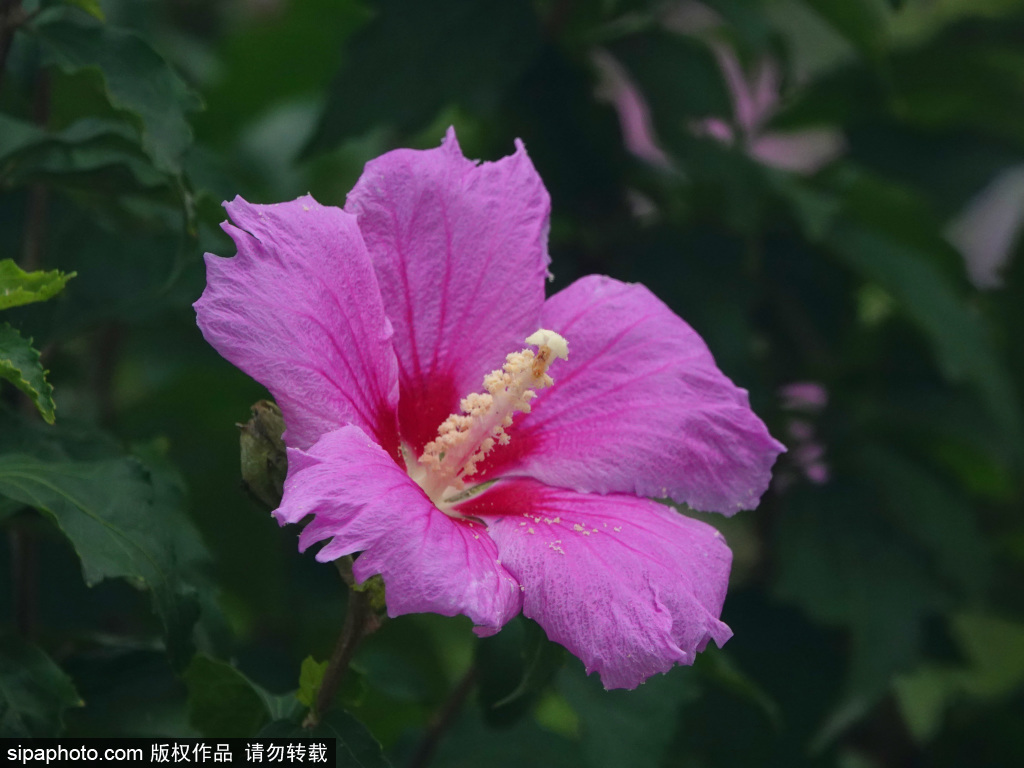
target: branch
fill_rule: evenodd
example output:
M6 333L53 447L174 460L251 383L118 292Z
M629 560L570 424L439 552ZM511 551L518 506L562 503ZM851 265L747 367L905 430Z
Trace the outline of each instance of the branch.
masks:
M14 591L15 621L18 632L24 637L31 637L35 629L38 597L38 576L36 543L26 521L15 521L10 532L12 586ZM42 183L36 183L30 189L23 237L22 268L30 273L41 263L45 240L47 201L47 189ZM3 68L14 31L26 18L18 0L0 0L0 78L3 74ZM48 120L50 99L49 78L45 72L39 71L37 75L37 87L33 102L33 120L40 125L45 125ZM25 411L31 415L37 415L36 408L24 397L22 403Z
M15 626L20 637L32 639L36 624L38 587L36 577L36 549L32 531L24 520L18 520L10 529L9 536L11 551L11 564Z
M443 734L454 722L465 701L475 686L478 675L478 667L473 663L456 686L445 703L432 719L427 731L421 740L409 764L409 768L426 768L432 759Z
M27 21L29 17L22 8L20 0L0 0L0 87L2 84L7 58L12 45L15 31Z
M355 589L351 574L351 558L347 557L338 562L338 567L349 588L349 598L344 625L323 677L314 706L303 723L303 727L308 728L316 727L322 716L332 705L337 691L344 680L350 666L351 661L359 645L364 638L379 628L381 622L373 606L373 594L368 590Z

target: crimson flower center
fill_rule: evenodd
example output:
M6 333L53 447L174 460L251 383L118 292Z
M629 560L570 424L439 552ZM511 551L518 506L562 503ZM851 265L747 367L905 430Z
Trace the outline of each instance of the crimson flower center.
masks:
M407 461L408 471L439 509L452 516L458 516L451 508L452 503L463 498L467 480L477 472L477 465L498 445L509 444L510 438L505 429L511 426L514 414L518 412L529 413L537 390L554 384L546 371L555 358L568 359L568 343L562 336L552 330L540 329L526 338L526 343L538 348L536 352L528 348L508 354L502 367L486 375L483 380L483 391L467 395L460 403L461 412L450 415L438 428L438 436L424 447L422 455L414 462Z

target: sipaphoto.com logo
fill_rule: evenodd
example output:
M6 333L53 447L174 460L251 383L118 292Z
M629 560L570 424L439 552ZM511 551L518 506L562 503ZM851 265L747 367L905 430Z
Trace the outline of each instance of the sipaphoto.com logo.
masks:
M6 752L7 762L25 765L39 763L47 765L80 762L94 763L104 761L118 762L127 761L140 761L144 759L144 749L136 747L99 748L82 745L69 746L61 745L42 747L25 746L9 747Z

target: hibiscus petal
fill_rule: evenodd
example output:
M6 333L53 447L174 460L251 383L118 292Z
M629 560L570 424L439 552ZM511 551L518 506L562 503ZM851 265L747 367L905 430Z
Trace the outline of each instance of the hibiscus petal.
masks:
M606 688L634 688L654 673L666 672L676 663L690 664L711 638L720 646L731 637L731 630L718 619L726 592L732 555L721 534L707 524L688 518L652 501L624 495L599 496L546 486L525 477L504 480L459 506L460 513L482 517L497 545L502 564L524 587L523 614L539 622L551 640L561 643L584 662L588 672L597 670Z
M553 386L539 393L529 415L520 416L509 430L510 444L495 450L481 476L526 474L545 483L586 492L620 492L652 497L668 497L697 509L732 514L741 509L755 507L770 481L770 468L784 447L770 436L766 428L749 407L747 394L718 370L707 347L697 333L642 285L622 283L600 275L581 279L549 299L544 306L542 325L563 335L569 343L569 360L552 364Z
M314 516L300 534L300 550L325 539L333 539L315 555L321 563L362 550L352 569L359 583L379 572L385 581L388 613L392 617L408 613L431 612L449 616L463 613L478 625L478 634L492 634L520 611L522 599L520 587L498 560L497 549L481 523L454 519L439 511L402 469L360 429L351 425L323 435L310 450L288 449L289 473L281 506L274 514L282 524L299 522L309 514Z
M523 348L523 339L537 329L544 293L544 279L549 261L546 248L550 199L521 142L515 153L496 162L477 165L463 156L451 128L440 148L426 151L399 149L371 161L347 199L346 210L356 215L379 279L386 310L395 328L394 343L400 366L400 421L402 435L417 453L433 438L440 423L457 408L460 397L479 390L484 376L501 365L507 353Z
M195 306L199 326L208 342L224 357L268 388L285 415L287 443L302 448L310 447L323 434L350 422L361 427L394 455L398 455L396 411L398 397L396 360L390 341L392 330L384 312L377 281L354 217L336 208L321 206L310 195L287 203L254 206L239 197L225 206L233 223L222 225L238 247L234 259L206 254L207 288Z
M755 137L749 147L750 154L766 165L796 173L812 174L837 158L846 150L846 143L842 133L828 129L809 129L801 131L779 132L768 132Z

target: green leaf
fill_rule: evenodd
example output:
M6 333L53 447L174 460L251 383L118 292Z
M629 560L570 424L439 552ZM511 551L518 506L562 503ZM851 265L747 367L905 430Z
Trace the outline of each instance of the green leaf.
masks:
M356 0L305 0L278 5L271 14L246 14L243 22L230 25L227 36L217 47L217 76L214 82L205 83L204 94L208 108L196 117L196 130L207 141L217 146L253 129L253 121L268 115L268 106L290 103L324 94L338 68L339 56L351 35L367 21L371 11ZM308 138L309 123L302 127L301 142ZM319 109L319 101L313 107Z
M719 649L713 647L700 654L697 663L697 670L709 680L742 700L748 701L761 711L774 728L780 728L784 720L778 704L766 691L733 662L729 655Z
M0 453L27 453L41 459L56 461L84 459L115 458L123 455L123 445L117 440L93 427L73 421L51 426L47 425L17 409L0 406L0 419L4 427L0 432Z
M1024 623L982 613L963 613L953 617L953 635L971 663L972 674L964 681L964 688L974 696L992 698L1010 695L1024 683Z
M194 657L182 677L189 691L188 710L190 723L206 737L252 737L267 723L273 720L298 715L298 707L294 696L274 696L255 684L232 665L200 654Z
M55 404L52 397L53 389L45 377L46 373L40 360L40 353L31 346L31 339L25 339L9 324L5 323L0 326L0 378L9 381L28 396L36 406L45 421L51 424L55 421Z
M1024 624L981 613L963 613L952 618L952 633L968 663L958 666L927 664L897 679L894 688L898 705L913 736L920 742L930 741L938 732L947 709L967 697L983 700L997 700L1012 695L1024 682Z
M63 290L68 280L76 276L74 272L65 274L58 270L25 272L11 259L0 260L0 310L35 302L47 300ZM0 132L4 127L2 120L0 120Z
M335 739L337 746L337 756L336 765L340 768L389 768L390 764L383 754L380 744L362 723L343 710L335 708L324 716L318 725L312 728L305 728L300 724L290 719L278 720L270 723L261 730L258 736L266 738L297 737L308 738L312 737L331 738Z
M0 180L9 185L22 184L44 178L48 180L55 177L65 181L91 182L90 174L113 167L121 167L128 171L139 185L146 188L168 184L169 177L155 169L141 147L138 132L126 122L91 117L79 119L63 130L54 132L45 131L33 124L0 114ZM116 191L124 193L123 182Z
M500 729L488 726L482 718L479 710L470 708L459 716L438 746L436 757L430 764L447 768L524 768L528 766L542 766L546 768L584 768L589 765L582 753L578 739L559 733L556 729L539 724L535 719L527 717ZM573 717L569 711L557 712L558 717ZM567 709L567 705L559 698L560 705ZM551 702L553 697L544 701Z
M780 597L794 602L819 624L846 627L850 636L849 659L846 689L837 707L829 715L816 739L822 746L855 722L886 692L895 676L910 669L921 653L924 620L944 605L945 598L936 587L917 548L875 511L883 502L871 484L859 477L852 479L837 474L828 485L818 488L803 488L793 493L787 514L779 526L777 549L780 566L776 588Z
M1008 375L997 354L983 318L966 305L926 251L921 250L908 243L898 242L877 231L845 221L835 228L828 239L835 253L862 276L876 283L893 296L898 306L924 333L931 345L940 367L949 380L969 384L982 395L993 416L1003 428L1009 442L1019 451L1021 444L1021 413Z
M1018 11L1013 17L967 22L954 25L923 46L899 52L891 61L891 69L887 74L895 92L890 97L890 108L895 117L927 132L952 132L965 129L983 136L1020 142L1024 140L1024 76L1024 52L1018 42L1024 32L1024 16Z
M946 709L955 698L961 694L963 671L927 665L899 677L894 682L893 693L903 719L916 742L925 743L931 740L940 729Z
M597 675L584 676L581 665L572 664L566 666L559 678L559 688L581 719L583 738L583 747L589 765L595 768L619 768L626 765L636 768L655 767L663 764L667 749L673 738L681 706L696 693L691 670L677 667L665 675L652 677L634 691L604 690Z
M63 730L63 713L70 707L83 706L70 678L40 649L16 637L0 637L0 737L51 737L59 735Z
M180 173L182 157L192 140L192 132L185 115L201 106L199 100L167 62L141 38L132 32L102 24L87 14L64 5L43 11L30 23L29 28L39 39L47 63L69 73L91 70L98 72L102 79L106 97L113 107L130 113L140 129L143 147L159 170L175 174Z
M183 675L183 679L188 690L188 715L190 724L206 737L244 737L254 735L269 719L263 700L246 677L231 665L200 654L194 657Z
M832 0L806 0L807 4L863 54L874 57L880 54L886 43L888 12L882 0L845 0L839 3Z
M151 462L147 464L132 456L85 461L46 461L31 455L14 453L0 456L0 494L50 515L75 548L80 559L86 584L92 586L107 578L124 578L137 587L149 590L164 630L168 652L174 665L183 666L191 655L191 631L199 613L192 577L196 566L206 555L198 533L182 508L181 490L167 468Z
M345 60L331 88L325 110L306 153L328 150L347 138L360 135L383 125L410 132L423 127L449 104L473 105L490 103L525 71L539 48L538 22L529 3L521 0L480 3L476 0L423 0L413 3L390 0L380 4L379 14L353 38L345 53Z
M477 643L477 664L480 671L479 697L485 721L492 725L506 725L527 714L560 669L565 657L564 648L548 640L544 632L536 623L520 617L505 626L500 633Z
M0 522L19 511L24 507L24 505L9 499L0 498Z
M329 662L318 662L310 655L302 662L299 679L299 688L295 695L296 699L308 708L314 710L317 695Z
M975 506L941 478L909 460L887 446L866 444L858 453L858 464L865 479L884 493L887 516L906 535L918 542L927 553L939 578L960 594L980 599L991 579L992 565L988 543L978 525Z
M89 14L100 21L105 21L105 16L98 0L62 0L69 5L77 7Z
M953 276L963 274L960 259L939 233L937 222L928 215L928 204L924 199L895 184L858 171L846 171L841 177L842 194L834 196L823 190L806 188L799 184L775 185L775 189L788 199L808 238L827 250L871 285L882 289L893 301L895 309L916 325L928 341L941 371L952 382L967 384L979 395L1004 435L1004 446L1017 453L1024 452L1024 419L1007 368L998 356L986 318L967 302L962 284L958 285ZM808 192L820 196L819 204L807 205Z

